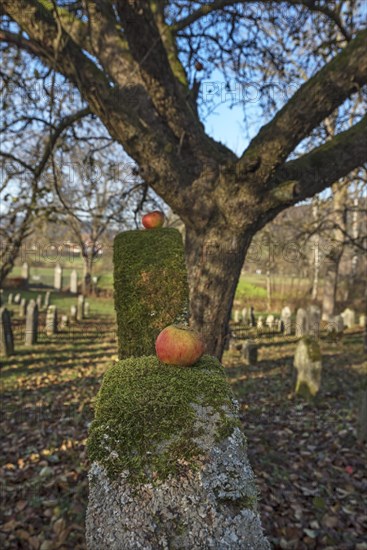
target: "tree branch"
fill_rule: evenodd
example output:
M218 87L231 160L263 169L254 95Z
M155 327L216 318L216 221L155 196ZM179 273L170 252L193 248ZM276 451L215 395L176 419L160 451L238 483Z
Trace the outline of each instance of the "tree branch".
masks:
M274 205L283 205L282 209L321 192L335 182L346 176L355 169L367 162L367 114L361 121L348 130L338 134L330 141L295 160L286 163L271 182L271 188L268 194Z
M367 29L357 35L355 39L332 60L302 86L276 115L273 120L262 128L242 156L238 164L239 172L246 181L246 175L255 163L258 177L266 181L303 139L331 113L349 97L367 82L367 52L366 47Z

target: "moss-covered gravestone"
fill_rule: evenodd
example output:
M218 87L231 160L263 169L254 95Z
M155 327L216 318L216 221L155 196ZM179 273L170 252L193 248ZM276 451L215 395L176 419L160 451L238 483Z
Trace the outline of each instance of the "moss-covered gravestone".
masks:
M270 546L263 534L257 508L257 495L253 474L247 458L245 438L240 428L236 405L225 377L224 370L218 360L205 355L192 367L177 367L161 364L155 356L138 358L129 358L116 363L106 372L96 403L95 418L90 430L88 446L92 466L89 473L90 489L86 525L86 537L89 550L134 550L140 548L147 550L165 549L268 550Z
M89 474L89 498L86 522L86 539L89 550L121 550L196 549L269 550L269 544L263 535L257 508L257 497L253 474L247 458L245 438L240 429L237 406L225 377L224 369L216 358L204 356L193 366L181 367L163 364L156 358L154 344L158 333L169 324L186 321L188 306L188 290L182 240L178 231L173 229L155 229L146 231L131 231L116 236L114 247L115 306L117 313L120 361L111 366L105 375L96 401L95 418L91 426L88 442L88 453L92 464Z
M120 234L114 240L114 273L115 307L117 315L118 333L118 352L120 358L148 355L155 353L154 344L159 332L168 325L177 322L186 322L188 312L188 288L182 237L176 229L168 228L158 228L160 229L128 231Z
M313 398L318 392L320 388L321 382L322 358L319 343L316 339L310 336L305 336L298 342L295 353L294 360L294 365L297 371L296 393L306 398Z

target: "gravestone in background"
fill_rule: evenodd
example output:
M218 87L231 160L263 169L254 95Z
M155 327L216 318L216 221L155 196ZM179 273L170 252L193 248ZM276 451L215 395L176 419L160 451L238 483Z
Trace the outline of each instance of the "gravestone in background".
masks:
M56 290L60 290L62 289L63 277L63 269L60 264L58 264L55 266L54 273L54 287Z
M32 299L29 303L27 309L26 317L25 336L25 345L29 346L37 343L38 335L38 307L35 301Z
M21 294L19 293L17 293L14 298L14 303L16 304L20 304L21 298Z
M47 310L46 317L46 334L47 336L51 336L57 333L57 325L58 321L57 314L57 310L56 306L52 305L50 305Z
M343 312L341 314L344 322L344 326L347 328L352 328L356 323L355 313L353 309L348 308Z
M80 321L84 319L85 315L84 309L85 307L85 298L83 295L79 295L78 297L77 308L77 320Z
M291 335L292 332L291 327L291 309L287 306L286 306L282 309L281 314L281 321L283 322L283 326L284 334L287 335Z
M68 316L66 315L61 315L60 328L62 329L67 327L69 323L68 322Z
M306 398L314 397L318 392L320 388L321 380L322 358L319 343L316 338L310 336L306 336L301 338L297 345L294 358L294 365L297 371L296 393Z
M70 319L74 321L76 321L77 317L77 306L73 305L70 308Z
M13 293L9 293L8 296L8 305L12 305L13 303Z
M359 321L359 326L363 328L365 327L366 323L366 315L362 314L361 316L360 314Z
M90 315L90 306L89 302L85 302L84 313L84 314L87 319Z
M48 308L50 304L50 300L51 292L49 291L47 291L45 295L44 307L47 311L47 307Z
M321 311L319 307L315 305L310 305L307 309L307 333L311 336L315 338L319 338L320 330L321 315Z
M23 318L26 316L27 304L27 300L24 298L22 298L20 303L19 310L19 315L22 319Z
M274 315L271 315L271 314L267 316L266 319L265 323L266 325L269 329L273 329L274 328L275 320Z
M21 273L21 278L28 282L30 274L30 268L28 263L26 262L22 264Z
M300 307L297 311L296 316L296 322L295 333L296 337L302 337L306 335L307 334L308 324L307 313L305 309L301 308Z
M42 301L42 296L43 295L39 294L38 293L36 301L38 308L39 311L43 310L42 309L42 305L43 299Z
M242 346L241 355L247 365L256 365L257 363L258 351L258 347L256 343L252 340L246 340Z
M234 323L239 323L241 319L241 315L240 311L236 309L235 311L234 309L234 315L233 317Z
M74 294L77 294L78 292L78 277L77 272L75 269L71 272L70 277L70 292Z
M11 323L10 313L5 307L1 307L0 310L0 355L5 356L11 356L14 352L14 341Z

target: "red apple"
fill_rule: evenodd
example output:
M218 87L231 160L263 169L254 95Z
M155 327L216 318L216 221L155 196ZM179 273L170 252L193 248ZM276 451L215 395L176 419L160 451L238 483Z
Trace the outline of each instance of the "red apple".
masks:
M190 366L197 362L204 352L205 346L201 336L195 331L187 327L178 325L170 325L163 330L157 337L155 345L157 357L162 363L180 366Z
M147 214L142 217L142 222L143 226L147 229L153 229L162 227L162 226L164 222L164 215L162 212L158 211L154 211Z

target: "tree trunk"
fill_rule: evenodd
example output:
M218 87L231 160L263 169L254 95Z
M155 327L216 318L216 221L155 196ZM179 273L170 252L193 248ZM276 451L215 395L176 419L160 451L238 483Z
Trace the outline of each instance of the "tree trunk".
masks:
M342 253L342 250L336 252L334 249L334 253L330 260L330 265L328 266L324 281L323 301L322 303L323 319L328 320L330 316L333 316L335 312L335 308L337 291L338 280L339 266Z
M313 273L312 296L312 302L317 300L319 284L320 260L320 249L319 251L320 243L320 239L319 234L315 233L312 238L312 242L314 251L313 266ZM312 211L314 222L317 223L319 215L319 205L317 197L313 202Z
M327 320L330 316L334 315L335 309L337 291L339 268L341 258L343 253L344 243L344 232L346 228L346 211L345 207L348 195L348 188L344 181L333 186L333 201L331 219L334 225L333 234L333 238L335 245L329 255L330 264L327 269L324 285L323 304L322 303L323 313L323 318Z
M83 282L83 294L88 295L92 294L92 283L93 261L93 257L89 254L83 256L84 263Z
M205 232L197 233L193 228L187 227L185 244L190 296L190 325L203 334L206 344L206 352L221 359L228 334L228 325L234 296L246 253L250 244L253 235L249 232L240 237L226 227L208 228Z

